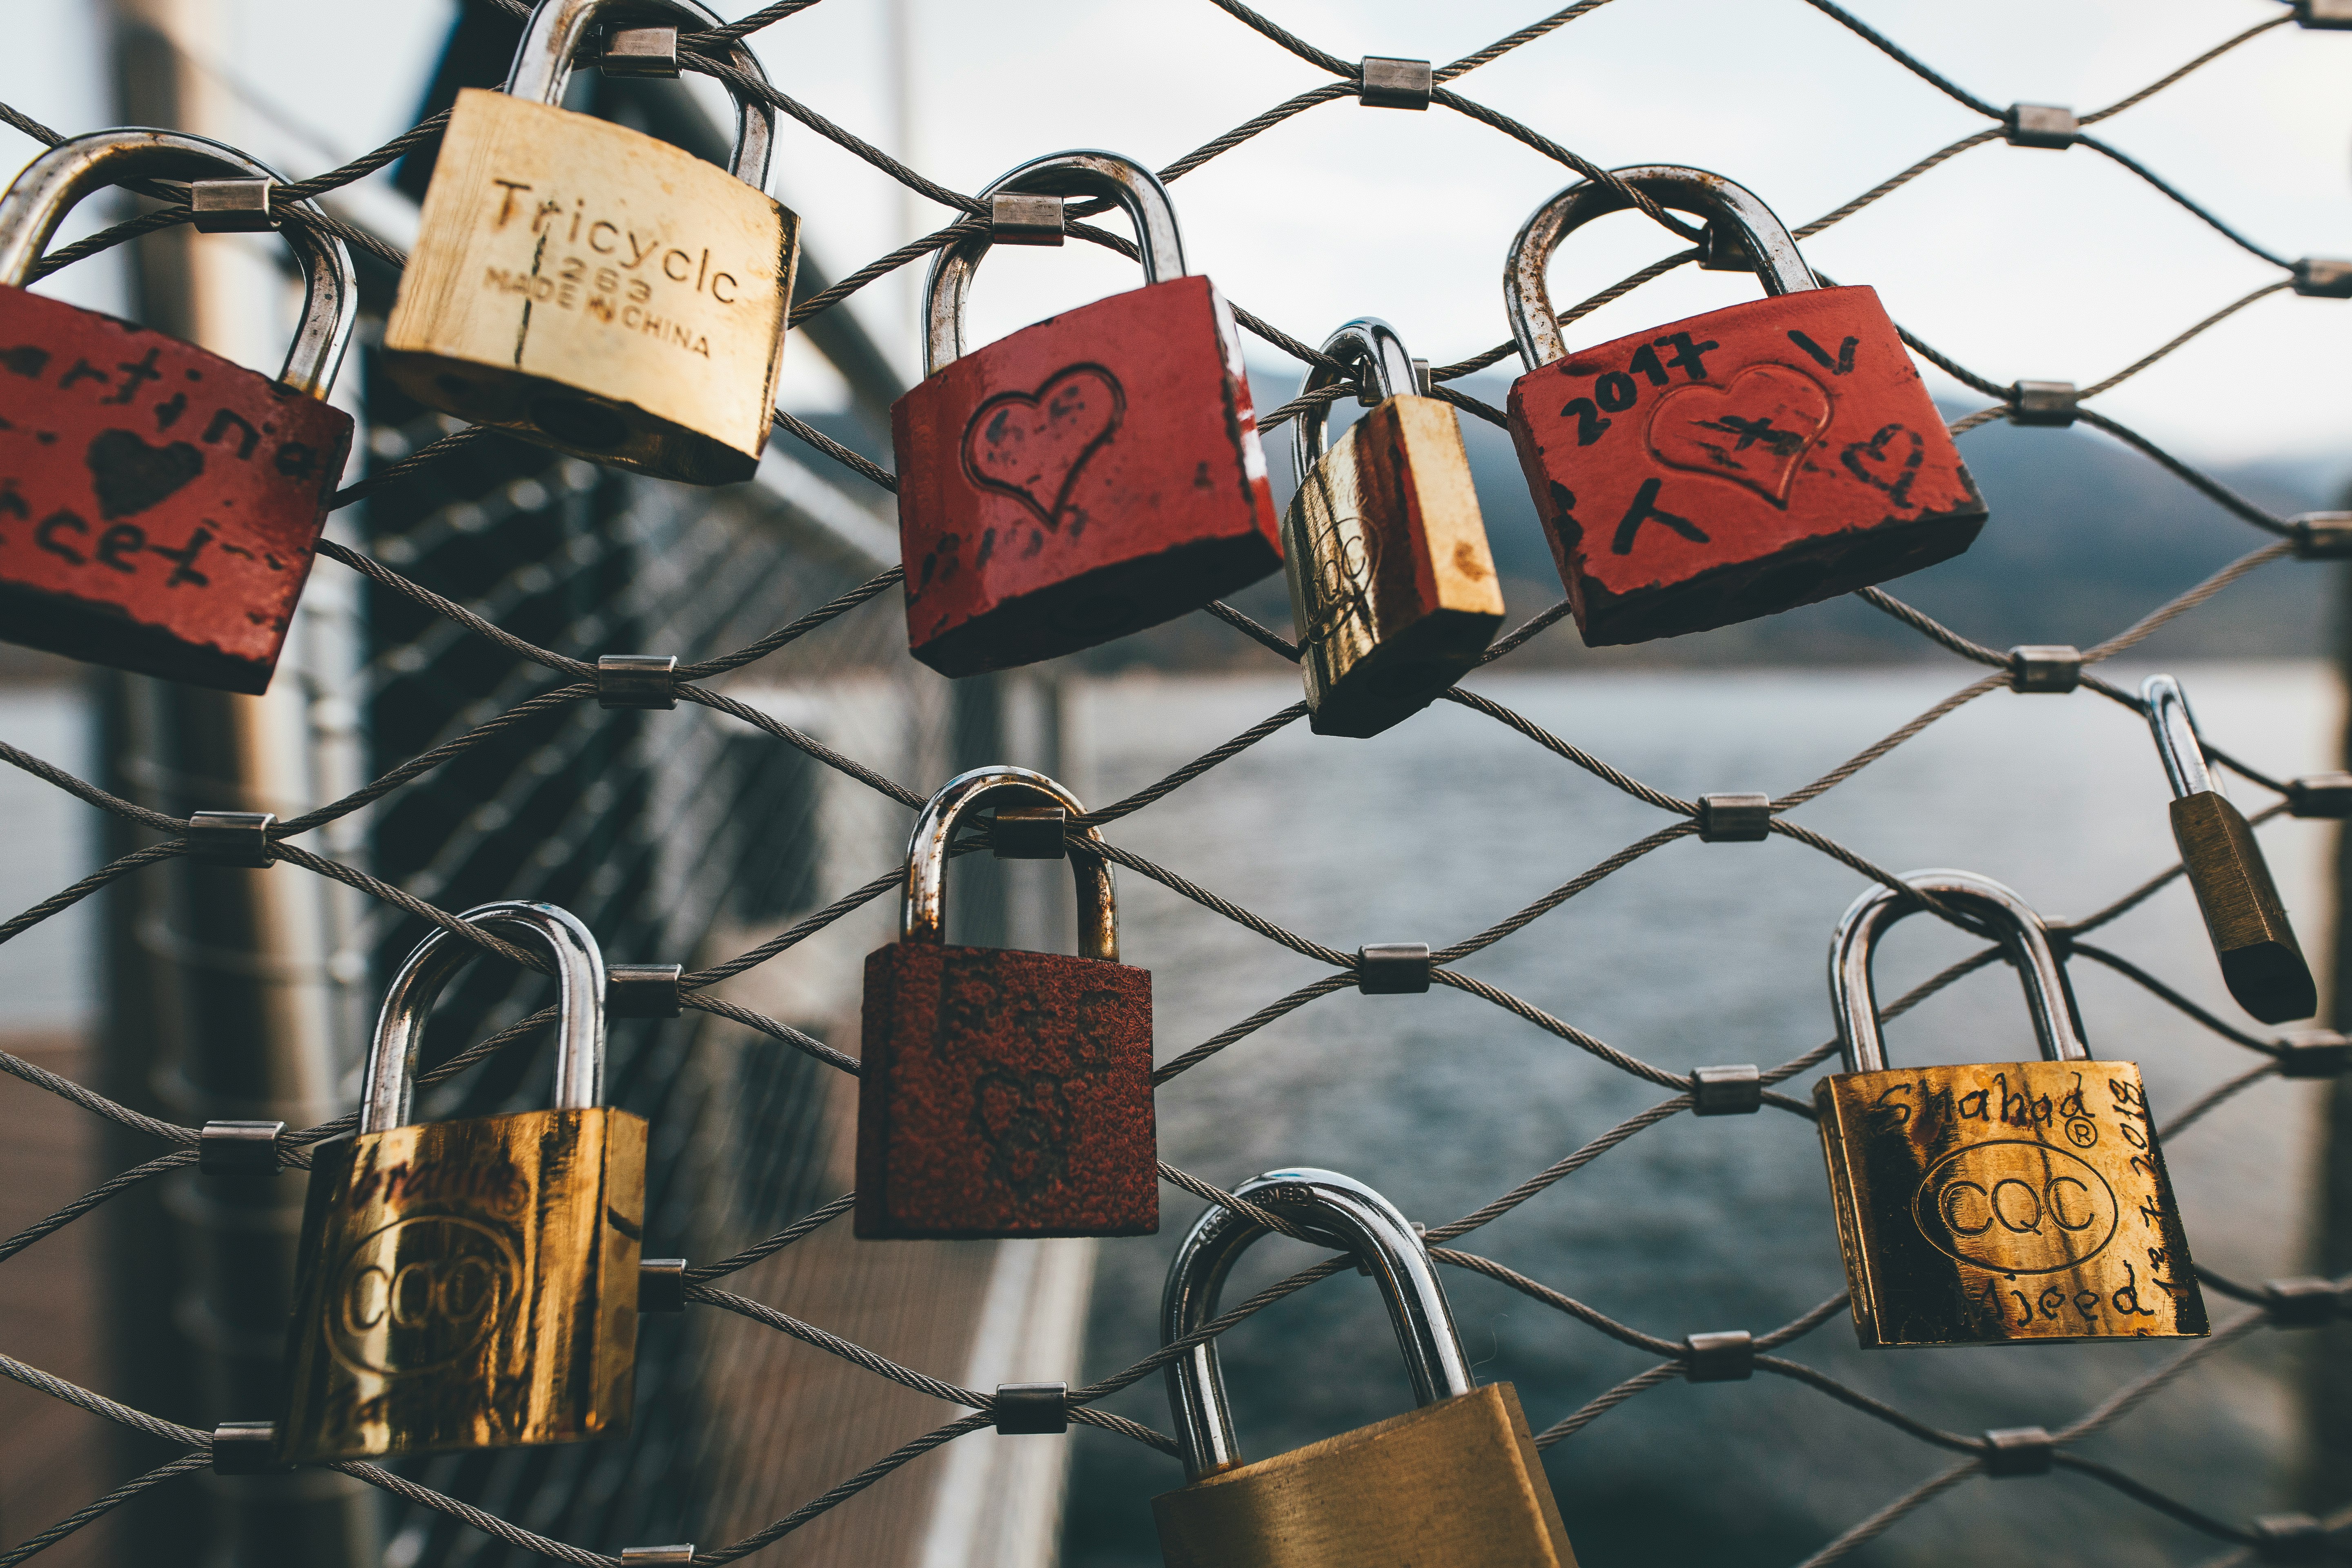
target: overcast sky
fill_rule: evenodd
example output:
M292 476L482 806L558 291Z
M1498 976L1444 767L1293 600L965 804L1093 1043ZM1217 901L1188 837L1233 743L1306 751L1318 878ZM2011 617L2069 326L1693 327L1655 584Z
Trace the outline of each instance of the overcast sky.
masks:
M1325 77L1201 0L896 0L909 43L903 76L892 47L894 0L830 0L760 35L758 49L782 88L952 187L971 191L1026 157L1074 145L1114 149L1157 167ZM1968 153L1808 244L1807 256L1842 281L1874 283L1897 321L1991 379L2097 380L2278 273L2095 153L2017 150L1997 142ZM1505 339L1499 285L1506 245L1528 213L1573 174L1456 112L1369 110L1343 99L1276 127L1173 185L1190 259L1236 300L1310 342L1357 313L1387 316L1419 354L1443 363ZM1799 0L1617 0L1454 84L1603 164L1683 161L1738 179L1797 226L1984 123ZM2352 257L2352 35L2277 27L2097 131L2274 252ZM261 103L236 126L203 126L306 174L404 127L452 11L447 0L200 0L213 16L196 47ZM1852 0L1849 8L1980 98L2096 107L2126 95L2283 6L2274 0ZM2352 456L2352 301L2267 299L2099 402L2110 415L2206 461ZM774 194L803 215L809 250L837 276L949 215L790 121L780 142ZM1459 57L1543 14L1543 0L1265 0L1264 12L1339 56ZM87 0L16 0L0 98L62 130L94 129L107 120L96 29ZM1132 267L1090 246L995 254L976 288L969 342L1135 283ZM1753 280L1685 269L1577 324L1571 342L1596 342L1755 295ZM1576 300L1681 243L1630 214L1580 232L1553 268L1556 298ZM916 270L862 297L858 311L913 372ZM787 355L790 397L820 404L832 395L812 355ZM1255 346L1262 405L1287 397L1296 366ZM0 157L29 157L30 141L0 128ZM67 290L103 300L108 282L96 272ZM1977 400L1930 372L1940 393Z

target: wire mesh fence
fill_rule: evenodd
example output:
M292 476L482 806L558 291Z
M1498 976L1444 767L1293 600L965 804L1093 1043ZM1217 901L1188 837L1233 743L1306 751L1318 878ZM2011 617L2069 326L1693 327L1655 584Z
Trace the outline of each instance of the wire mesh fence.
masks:
M531 1057L552 1019L536 960L451 913L488 898L539 898L576 910L620 960L684 962L683 1007L765 1037L768 1047L695 1054L689 1028L629 1022L614 1035L614 1098L648 1113L663 1141L648 1205L679 1237L769 1235L766 1242L688 1269L689 1314L730 1313L941 1403L943 1421L766 1524L694 1555L705 1565L745 1559L855 1500L927 1452L998 1422L998 1398L878 1355L738 1288L847 1210L782 1135L856 1058L743 1001L747 977L900 885L896 867L845 868L812 852L814 820L846 788L902 808L919 805L950 757L908 738L926 728L894 616L901 574L769 491L695 492L608 472L444 421L370 385L371 470L335 501L364 508L362 530L320 552L365 588L368 784L269 830L275 874L322 876L366 899L362 946L386 969L431 925L484 950L436 1026L467 1040L425 1076L430 1114L482 1114L528 1100ZM2103 381L2062 392L1981 374L1906 331L1913 353L1990 401L1950 425L1957 436L1998 420L2053 424L2050 406L2118 440L2265 536L2236 562L2084 650L2077 702L2141 703L2095 671L2245 575L2326 548L2308 525L2272 514L2088 404L2269 295L2352 295L2352 268L2270 249L2090 129L2272 28L2346 25L2330 0L2303 0L2111 105L2060 121L1979 99L1826 0L1806 1L1988 123L1794 231L1810 238L1983 144L2081 146L2130 172L2279 274ZM1573 1410L1536 1413L1539 1449L1571 1443L1621 1405L1671 1381L1717 1376L1722 1351L1622 1322L1461 1243L1649 1128L1695 1110L1700 1086L1475 975L1466 962L1699 828L1700 804L1657 789L1487 695L1458 688L1445 697L1658 813L1660 825L1531 903L1434 948L1433 983L1482 1000L1657 1091L1655 1102L1465 1214L1428 1227L1432 1253L1656 1360ZM692 1475L725 1441L693 1399L653 1400L622 1461L596 1447L333 1467L405 1503L400 1562L488 1561L488 1552L614 1564L619 1543L694 1532ZM2254 1285L2199 1269L2204 1288L2244 1310L2048 1436L2037 1460L2210 1536L2228 1562L2347 1555L2352 1501L2326 1518L2217 1516L2177 1500L2165 1477L2133 1476L2077 1450L2195 1366L2256 1335L2337 1315L2351 1280ZM1087 815L1108 860L1331 971L1197 1042L1165 1042L1154 1084L1171 1093L1242 1038L1360 982L1358 956L1265 918L1120 844L1118 826L1307 715L1293 703L1155 783ZM2001 1441L1933 1426L1788 1354L1846 1311L1842 1295L1747 1342L1745 1368L1806 1386L1950 1460L1805 1558L1806 1568L1841 1560L1954 1486L2014 1468ZM815 3L784 0L719 30L682 36L680 65L774 107L955 215L945 226L795 302L795 326L987 226L983 203L936 183L725 58L729 46ZM1898 876L1806 823L1801 808L1965 706L2021 682L2020 662L1874 588L1858 596L1972 668L1949 696L1769 807L1769 831L1913 898ZM2181 875L2153 861L2146 882L2055 931L2066 951L2142 984L2251 1065L2161 1124L2164 1138L2303 1065L2288 1044L2220 1019L2097 935ZM1 941L159 863L194 855L185 816L116 795L3 743L0 757L145 832L148 841L0 925ZM22 1562L141 1491L208 1467L215 1438L0 1356L4 1374L184 1452L3 1553ZM0 1246L7 1259L122 1192L195 1163L201 1130L149 1116L4 1054L1 1068L152 1142L159 1152ZM1349 1267L1334 1257L1251 1297L1192 1336L1068 1394L1068 1416L1090 1435L1174 1453L1174 1439L1101 1406L1188 1348ZM1482 123L1590 181L1615 176L1454 84L1607 3L1583 0L1435 70L1428 105ZM1211 1L1263 38L1331 76L1159 171L1172 182L1291 116L1360 97L1363 71L1234 0ZM598 655L648 647L679 656L677 712L652 715L602 703ZM1263 430L1361 390L1355 373L1237 304L1241 326L1290 358L1341 379L1261 416ZM1674 233L1679 249L1566 311L1563 326L1697 258L1698 231L1634 192L1632 205ZM779 438L887 490L896 480L875 458L780 409ZM672 1326L648 1333L639 1378L688 1390L709 1342ZM1832 1042L1762 1068L1761 1110L1811 1119L1812 1104L1790 1090L1834 1058ZM1435 392L1470 418L1505 425L1503 413L1453 385L1509 356L1508 342L1431 371ZM171 200L45 260L44 272L192 216ZM430 144L431 121L289 193L321 195ZM2256 824L2312 805L2253 757L2213 759L2275 799ZM1893 1018L2002 955L1988 946L1883 1007ZM1228 1207L1243 1173L1197 1173L1161 1164L1165 1184ZM1209 611L1276 660L1299 657L1290 639L1226 605ZM320 835L365 811L378 851L366 869ZM378 235L299 213L394 271L406 259ZM1531 618L1488 650L1494 666L1566 617L1564 603ZM354 1123L347 1115L283 1135L286 1166ZM1125 237L1076 222L1071 235L1129 256ZM53 146L60 134L0 105L0 119ZM782 925L782 934L730 952L728 933ZM795 686L823 679L835 695L795 701Z

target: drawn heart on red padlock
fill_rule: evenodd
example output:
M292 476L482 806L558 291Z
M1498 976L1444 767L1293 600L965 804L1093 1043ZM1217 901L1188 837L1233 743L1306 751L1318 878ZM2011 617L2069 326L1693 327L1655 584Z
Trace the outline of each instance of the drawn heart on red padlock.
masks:
M160 503L202 474L205 465L203 453L190 443L175 442L162 447L151 447L131 430L110 428L91 440L85 455L102 519L110 521L136 514Z
M1870 439L1848 444L1841 454L1843 466L1856 478L1887 494L1891 504L1898 509L1909 507L1908 495L1923 464L1926 444L1919 434L1900 424L1889 424L1879 429ZM1897 447L1893 444L1898 435L1907 438L1907 447ZM1881 476L1880 468L1886 469L1892 478Z
M1003 393L983 402L968 423L961 445L966 475L978 486L1020 498L1049 530L1057 530L1062 512L1085 466L1120 427L1124 413L1124 392L1112 374L1099 365L1081 363L1055 373L1034 393Z
M1783 506L1805 453L1829 426L1831 408L1828 394L1811 376L1792 366L1769 362L1744 368L1721 387L1705 383L1679 386L1657 399L1646 435L1652 455L1669 467L1718 477L1747 487L1778 506Z

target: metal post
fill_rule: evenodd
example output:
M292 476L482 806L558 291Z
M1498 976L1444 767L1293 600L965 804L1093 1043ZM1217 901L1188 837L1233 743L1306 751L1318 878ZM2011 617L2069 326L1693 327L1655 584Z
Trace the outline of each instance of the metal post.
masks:
M104 1041L131 1057L110 1064L109 1077L183 1125L240 1118L308 1125L331 1118L342 1100L339 1080L358 1050L353 1026L365 967L356 960L356 911L347 889L293 868L242 869L180 859L142 879L108 921L108 973L139 982L108 993ZM133 677L118 678L106 731L108 773L129 795L179 817L198 810L268 811L285 818L344 793L360 782L351 691L357 666L356 592L330 572L311 581L268 695L252 699ZM187 1370L176 1391L189 1425L274 1416L304 1188L299 1172L268 1177L174 1176L163 1194L170 1263L142 1298L118 1300L117 1342L135 1340ZM208 1479L203 1528L172 1542L168 1559L250 1568L331 1568L377 1560L377 1505L369 1488L331 1471ZM277 271L240 247L176 231L140 254L137 314L149 324L255 363L269 363L287 286ZM121 120L205 131L228 128L171 40L219 36L215 0L116 0ZM344 858L356 849L355 823L316 847Z
M2311 1375L2305 1384L2311 1442L2303 1484L2307 1507L2322 1514L2342 1504L2342 1479L2352 1472L2352 1320L2340 1319L2313 1336ZM2315 1272L2332 1279L2352 1271L2352 1077L2337 1079L2330 1087L2323 1142L2315 1259ZM2347 996L2352 996L2352 833L2340 833L2336 845L2335 926L2328 1014L2338 1029L2347 1026ZM2336 567L2338 659L2347 679L2352 681L2352 572ZM2347 730L2345 755L2352 760L2352 729ZM2352 491L2347 491L2342 504L2352 510Z

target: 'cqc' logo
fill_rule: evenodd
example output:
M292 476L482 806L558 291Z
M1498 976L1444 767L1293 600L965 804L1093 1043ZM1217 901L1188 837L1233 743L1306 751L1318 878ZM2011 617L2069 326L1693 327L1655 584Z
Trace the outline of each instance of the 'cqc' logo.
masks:
M446 1368L476 1350L499 1321L514 1295L519 1266L509 1244L489 1226L453 1216L425 1215L399 1220L362 1238L348 1254L336 1278L328 1304L330 1344L337 1359L352 1368L386 1377L406 1376Z
M1979 1268L2011 1275L2050 1273L2078 1266L2100 1251L2113 1237L2118 1219L2117 1200L2097 1169L2073 1154L2036 1141L1990 1141L1957 1150L1927 1171L1912 1205L1917 1223L1927 1237L1947 1254Z

